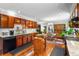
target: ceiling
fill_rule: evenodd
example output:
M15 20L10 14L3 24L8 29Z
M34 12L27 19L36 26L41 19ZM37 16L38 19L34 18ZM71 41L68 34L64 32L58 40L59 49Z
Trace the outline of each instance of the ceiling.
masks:
M19 14L24 15L24 16L32 18L37 20L38 21L50 21L48 20L52 21L54 19L58 19L60 18L56 18L62 16L60 19L64 19L65 16L69 17L69 15L73 9L75 4L73 3L0 3L0 8L7 10L10 10L15 11ZM64 18L63 15L63 13L64 14ZM19 11L19 13L17 12Z

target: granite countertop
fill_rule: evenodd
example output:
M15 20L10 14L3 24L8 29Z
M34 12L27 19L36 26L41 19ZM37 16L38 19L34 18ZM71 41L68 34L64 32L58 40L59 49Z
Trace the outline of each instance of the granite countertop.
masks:
M77 39L73 37L74 38L67 38L66 40L68 51L70 56L79 56L79 41L75 40Z

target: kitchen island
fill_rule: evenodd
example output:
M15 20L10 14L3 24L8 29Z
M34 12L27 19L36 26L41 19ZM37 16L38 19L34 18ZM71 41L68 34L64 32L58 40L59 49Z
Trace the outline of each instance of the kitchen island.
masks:
M79 56L79 42L78 38L74 37L67 37L66 40L67 49L70 56Z

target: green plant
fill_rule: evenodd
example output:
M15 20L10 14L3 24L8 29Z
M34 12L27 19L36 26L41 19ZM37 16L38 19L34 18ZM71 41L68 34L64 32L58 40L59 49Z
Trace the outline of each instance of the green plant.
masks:
M69 30L65 31L64 31L59 35L62 36L69 35L73 33L74 31L71 27Z

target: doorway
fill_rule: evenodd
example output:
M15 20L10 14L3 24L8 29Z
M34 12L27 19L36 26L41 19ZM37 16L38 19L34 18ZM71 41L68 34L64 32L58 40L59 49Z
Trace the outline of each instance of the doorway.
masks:
M56 36L61 36L59 35L63 32L61 31L65 31L65 24L54 24L54 33L56 33Z

